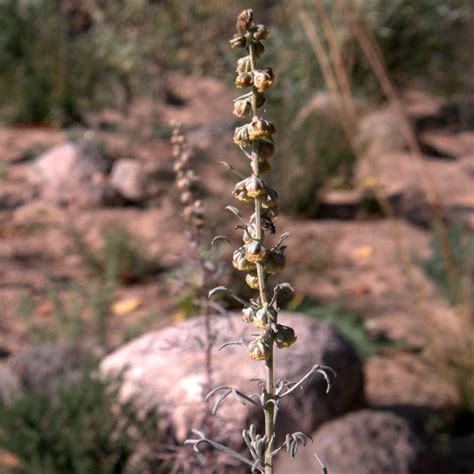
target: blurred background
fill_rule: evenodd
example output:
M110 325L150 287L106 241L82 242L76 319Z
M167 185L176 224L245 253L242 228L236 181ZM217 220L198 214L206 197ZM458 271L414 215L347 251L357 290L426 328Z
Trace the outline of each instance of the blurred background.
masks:
M286 308L330 324L354 350L352 363L364 373L357 393L328 410L323 422L310 427L318 439L331 440L322 453L335 473L390 472L473 473L474 457L474 5L469 0L185 0L0 0L0 473L215 472L186 464L189 451L180 449L179 426L158 422L173 415L154 379L145 381L156 394L156 411L143 419L144 405L139 399L125 401L120 394L121 377L96 377L100 362L119 353L127 342L190 320L198 312L199 291L175 185L170 122L179 121L193 151L191 165L200 179L196 190L205 207L204 243L218 233L237 238L234 219L222 209L232 202L233 175L217 161L224 160L245 174L249 165L232 143L233 128L242 121L232 115L236 58L240 52L229 47L238 11L252 7L257 22L267 24L270 34L261 66L271 66L277 78L263 110L277 126L277 153L272 162L271 185L278 190L282 214L276 223L280 232L290 231L287 268L280 277L293 283L297 293L285 302ZM219 280L248 295L240 274L229 267L230 250L223 248L221 257L227 266ZM340 442L351 464L351 470L331 450ZM310 472L311 467L279 466L280 474ZM392 472L376 462L390 448ZM214 364L225 364L226 355L220 352ZM360 445L372 447L364 460Z

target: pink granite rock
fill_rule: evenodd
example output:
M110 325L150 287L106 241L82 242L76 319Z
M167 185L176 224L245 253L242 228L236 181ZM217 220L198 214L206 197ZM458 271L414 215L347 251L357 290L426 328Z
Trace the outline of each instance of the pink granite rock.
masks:
M157 408L162 415L162 428L174 435L179 442L183 442L193 427L200 427L203 415L202 394L205 381L204 362L204 352L200 343L203 332L203 318L196 318L150 333L134 340L107 356L101 363L101 368L104 373L123 371L122 397L133 397L147 410ZM297 430L312 432L324 422L349 411L360 407L363 403L363 379L361 363L352 346L329 325L304 314L281 312L281 323L294 327L299 341L290 348L276 351L276 377L294 381L299 379L316 363L331 366L337 373L337 381L329 394L325 393L326 386L321 376L314 376L306 385L304 391L298 390L282 402L278 425L281 434ZM218 352L214 350L214 385L232 385L247 394L258 392L256 385L251 379L264 376L264 365L249 359L243 346L229 346ZM228 399L222 406L217 424L219 433L226 433L237 448L242 442L240 433L250 422L259 423L260 418L253 409L243 407L233 399ZM213 316L213 329L218 333L216 348L226 341L239 339L249 327L244 325L238 313L232 313L229 317Z

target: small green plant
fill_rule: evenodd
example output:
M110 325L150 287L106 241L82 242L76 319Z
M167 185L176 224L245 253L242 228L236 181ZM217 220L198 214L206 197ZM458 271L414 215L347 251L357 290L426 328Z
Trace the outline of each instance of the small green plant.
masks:
M28 395L24 394L20 395L9 404L0 407L0 450L13 455L16 461L14 466L4 466L0 471L5 474L30 474L34 473L49 474L106 474L133 473L129 466L131 457L138 445L153 436L156 425L156 415L148 414L144 420L132 400L124 402L119 399L120 378L101 379L95 365L87 365L78 381L65 384L59 391L57 398L53 399L45 394Z
M277 171L272 181L281 189L286 197L282 200L281 205L288 213L313 215L317 212L319 203L318 192L322 187L343 188L348 188L352 187L353 170L356 160L355 156L343 130L336 118L324 117L319 112L311 112L293 128L289 123L281 157L277 161ZM291 172L287 171L284 161L287 156L292 156Z
M19 314L25 325L25 328L32 344L50 341L82 341L86 340L101 347L106 348L110 347L109 330L109 321L111 314L112 293L110 287L99 280L95 280L91 285L70 284L65 287L52 283L48 286L43 303L51 315L49 321L36 318L33 300L28 294L23 294L19 303Z
M129 233L125 228L119 226L111 228L107 228L102 234L103 243L101 248L97 251L91 248L84 240L77 230L70 228L70 233L78 253L85 269L92 275L112 284L120 283L125 284L137 282L159 269L157 262L145 255L142 249L143 247L138 240Z
M297 341L293 328L278 323L279 293L292 290L290 283L282 283L275 286L270 297L268 286L270 278L285 267L286 262L284 242L289 235L284 233L272 248L264 240L276 232L273 220L278 214L278 196L275 190L266 185L261 176L272 170L269 161L275 151L273 136L276 131L274 124L258 115L266 99L264 92L274 83L274 73L270 67L257 68L257 61L265 52L263 41L269 36L265 25L253 24L253 12L249 9L239 13L237 20L237 32L230 42L231 46L245 49L246 54L237 61L237 76L235 82L236 88L251 88L251 90L234 100L234 114L241 118L251 115L250 122L235 129L234 140L250 163L251 173L249 177L239 176L243 179L234 186L233 195L240 202L253 205L253 214L248 219L234 206L227 207L240 221L238 228L243 232L243 245L233 252L232 264L238 270L246 272L245 280L248 286L257 292L255 297L246 301L225 286L219 286L209 291L209 298L218 293L225 293L242 304L242 321L263 332L253 334L250 344L240 340L234 344L244 345L250 358L264 363L266 376L261 382L261 394L249 396L234 387L219 386L210 391L207 398L218 397L212 413L217 413L219 405L230 395L244 405L251 404L262 410L265 421L265 430L263 434L257 432L255 425L243 430L242 436L250 452L250 457L246 457L208 437L203 431L193 429L196 438L185 441L198 452L202 444L211 446L236 458L250 467L252 472L273 473L274 457L285 448L291 457L295 457L299 447L309 441L309 436L301 432L287 434L284 442L278 447L275 432L275 427L281 400L299 388L310 377L317 373L322 373L329 386L333 373L330 368L316 365L298 382L276 381L274 377L274 348L285 349ZM230 241L226 236L218 236L214 240Z
M119 227L114 229L107 229L104 233L104 244L99 258L102 262L102 266L106 280L112 282L133 282L141 279L154 270L152 262L147 259L142 252L138 243L134 243L132 236L124 229Z
M128 231L121 227L107 229L103 234L103 246L98 250L92 249L73 226L69 226L69 233L81 260L82 265L89 275L88 282L74 282L63 284L51 281L42 297L41 305L48 318L36 318L36 305L29 294L22 294L19 303L19 314L25 326L26 332L32 343L67 340L74 341L85 340L109 351L116 342L123 342L133 336L141 333L150 326L154 316L154 312L146 314L134 323L112 333L110 321L114 314L113 306L114 294L119 284L128 284L143 280L147 276L158 270L157 260L148 258L144 253L138 240L134 239Z
M20 297L18 305L18 315L22 322L30 343L34 345L51 339L51 333L48 327L39 324L35 321L34 314L34 304L33 300L29 294L23 293Z
M64 285L53 282L49 284L43 296L40 304L36 305L32 297L27 292L21 295L18 306L18 313L23 323L30 344L41 344L47 342L85 342L107 351L119 344L124 343L146 331L156 319L155 311L148 311L132 323L112 331L112 318L116 317L113 309L114 287L100 279L95 279L86 283L76 282ZM44 314L38 318L38 312L42 310Z

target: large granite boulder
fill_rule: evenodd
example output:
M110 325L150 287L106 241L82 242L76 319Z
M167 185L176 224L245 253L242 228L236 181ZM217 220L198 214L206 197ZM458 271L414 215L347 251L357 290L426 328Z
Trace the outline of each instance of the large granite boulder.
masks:
M157 408L161 413L162 428L173 435L180 442L184 441L193 427L201 427L204 412L202 399L205 382L205 355L201 342L204 331L203 317L199 317L137 338L106 357L101 364L102 373L121 372L123 377L122 396L126 398L133 397L145 410ZM299 341L288 349L276 350L276 377L297 382L315 363L332 367L337 373L337 380L329 394L325 394L326 386L321 376L315 376L307 382L304 391L298 390L282 402L278 425L281 434L297 430L312 432L323 423L335 417L362 406L364 402L362 365L352 346L329 325L304 314L281 312L280 321L294 328ZM257 386L251 378L264 378L264 365L249 359L243 346L229 346L219 351L213 350L213 373L214 385L231 385L248 394L258 392ZM222 405L219 418L215 420L217 432L226 434L237 447L241 445L241 430L251 422L259 424L262 417L251 407L243 407L234 400L230 399ZM232 313L228 317L212 316L212 328L217 334L216 348L230 340L237 340L253 330L241 321L240 313Z
M286 454L279 454L275 470L276 474L306 474L312 472L321 472L318 463L314 456L315 452L323 460L330 474L411 474L434 471L424 471L425 455L425 449L422 443L415 434L406 420L393 413L368 409L345 415L322 426L313 436L313 442L300 450L294 460L290 459Z

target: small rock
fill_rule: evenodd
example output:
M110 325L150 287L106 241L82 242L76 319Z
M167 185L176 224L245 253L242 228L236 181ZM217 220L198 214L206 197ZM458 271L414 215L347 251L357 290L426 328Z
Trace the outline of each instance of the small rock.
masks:
M373 410L362 410L357 412L349 414L323 425L313 436L313 442L300 450L294 460L284 454L280 454L276 462L275 474L306 474L312 472L318 472L319 466L313 454L316 453L323 460L331 474L410 474L433 471L421 470L426 460L424 447L422 443L414 433L406 420L392 413Z
M111 174L110 181L111 186L123 197L132 201L139 201L143 199L145 191L144 182L144 173L141 164L135 160L129 159L121 159L114 164Z
M64 345L45 344L28 349L9 358L4 366L0 370L0 402L7 403L20 394L35 395L45 395L53 398L63 383L75 380L80 374L84 363L87 359L88 353L78 345L74 344Z
M107 185L106 177L112 167L112 160L103 153L100 146L91 140L84 140L77 143L70 142L55 146L41 155L33 162L29 175L29 182L38 188L42 198L61 204L73 204L85 207L109 204L114 201L114 197Z
M449 221L457 222L460 218L467 222L471 221L474 214L474 189L472 177L466 170L465 160L458 160L452 161L421 158L405 153L395 152L388 152L376 156L376 176L369 160L361 160L357 163L355 173L356 181L360 183L371 181L380 189L392 206L395 214L406 219L410 222L423 227L429 227L434 217L434 210L428 198L428 190L435 191L442 205L442 217Z
M183 442L193 427L200 427L203 414L203 385L205 381L204 351L199 341L203 336L203 318L199 317L161 330L155 331L134 340L106 357L101 364L102 373L123 371L122 397L126 398L133 397L145 410L159 408L163 430L170 430L179 442ZM297 391L284 402L279 418L278 426L282 433L299 430L311 432L327 420L363 405L363 379L361 363L351 345L338 334L334 328L309 316L295 313L281 312L281 321L294 328L299 341L288 349L276 351L276 377L297 382L315 363L331 366L337 373L337 380L328 396L325 392L326 386L321 376L314 376L307 383L304 391ZM213 380L215 385L231 385L249 394L257 392L256 384L249 379L264 376L264 365L249 359L245 350L240 346L229 346L218 352L214 350ZM221 405L220 418L214 419L219 432L229 437L234 445L242 445L241 430L252 422L260 425L262 421L261 413L257 413L253 407L244 407L230 398ZM253 330L242 323L240 313L233 313L228 317L212 316L212 328L217 335L216 348L225 342L237 340L248 330L249 334Z

